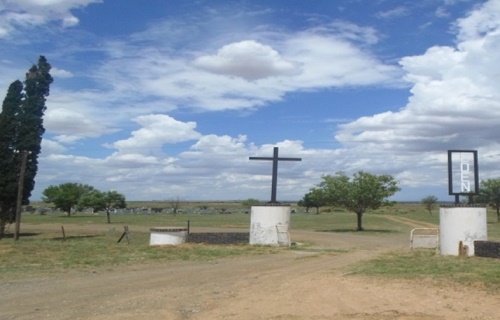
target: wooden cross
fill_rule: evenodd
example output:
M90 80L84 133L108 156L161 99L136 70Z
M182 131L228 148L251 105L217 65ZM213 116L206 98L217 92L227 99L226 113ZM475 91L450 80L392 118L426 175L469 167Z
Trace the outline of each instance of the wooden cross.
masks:
M277 203L276 198L277 183L278 161L300 161L303 159L299 158L279 158L278 155L278 147L274 147L273 157L249 157L249 160L272 160L273 162L272 173L272 180L271 199L270 203Z

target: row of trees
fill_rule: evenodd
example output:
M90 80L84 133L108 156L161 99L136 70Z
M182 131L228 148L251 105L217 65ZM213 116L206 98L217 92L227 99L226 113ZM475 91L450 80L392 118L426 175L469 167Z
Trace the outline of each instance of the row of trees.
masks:
M339 172L334 175L324 175L320 184L313 188L299 201L299 205L309 208L316 208L318 214L321 206L333 206L342 207L355 213L357 217L357 231L363 231L362 220L363 214L369 209L374 210L384 206L394 204L387 199L400 190L398 183L391 175L377 175L361 171L357 171L352 178L348 176L343 172Z
M47 203L51 203L57 208L65 212L70 216L72 209L79 208L90 208L97 212L98 211L105 211L107 216L107 222L111 224L110 212L115 209L126 208L126 201L125 196L115 191L102 192L87 184L71 183L64 183L56 186L50 186L44 190L42 200Z
M4 237L5 225L16 221L16 210L18 206L18 199L22 205L29 204L29 199L35 185L35 178L38 168L38 156L41 150L42 135L45 131L42 118L46 109L46 99L49 95L50 87L53 80L50 74L51 66L44 57L40 56L37 64L33 65L26 74L24 82L17 80L11 83L2 105L2 110L0 114L0 239ZM21 162L25 162L25 173L21 176ZM18 187L22 185L22 194ZM25 161L21 161L24 157Z

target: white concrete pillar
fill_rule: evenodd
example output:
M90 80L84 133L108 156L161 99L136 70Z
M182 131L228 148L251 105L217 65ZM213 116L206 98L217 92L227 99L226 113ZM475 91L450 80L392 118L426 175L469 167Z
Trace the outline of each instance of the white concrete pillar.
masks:
M279 205L267 206L254 206L251 208L250 243L252 245L265 245L288 246L290 245L289 233L290 223L290 213L291 211L290 206Z
M442 255L459 255L459 245L461 240L462 244L468 246L468 256L474 256L474 240L487 240L487 211L485 206L465 206L442 206L440 209L440 251Z

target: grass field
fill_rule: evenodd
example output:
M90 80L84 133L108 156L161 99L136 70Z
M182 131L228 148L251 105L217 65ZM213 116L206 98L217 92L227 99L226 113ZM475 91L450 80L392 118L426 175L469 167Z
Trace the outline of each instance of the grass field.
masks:
M354 274L358 274L366 276L381 277L392 279L402 278L420 281L431 281L435 283L452 282L482 288L495 293L500 293L500 260L488 258L470 257L466 258L450 256L443 256L436 254L435 250L427 249L421 250L389 253L372 260L358 264L349 271Z
M15 277L33 276L69 270L86 270L94 268L112 268L119 265L129 265L178 260L210 260L244 255L277 253L289 249L260 246L238 245L213 245L189 244L178 246L150 247L148 243L149 237L149 228L155 226L186 226L189 220L191 227L234 228L249 230L250 215L242 213L226 214L142 214L112 215L112 224L107 224L105 215L76 214L70 217L60 213L50 213L45 215L23 214L21 238L17 243L10 236L0 241L0 280ZM431 250L419 250L417 251L394 252L356 267L354 272L358 274L383 277L416 278L420 277L465 283L482 283L489 288L500 291L500 259L444 257L437 255ZM392 216L403 217L422 222L439 225L438 209L431 216L420 204L398 204L396 206L366 213L363 219L363 224L366 230L361 233L355 231L356 225L356 214L334 208L325 210L320 214L292 214L291 221L292 229L355 234L372 234L383 236L390 236L398 234L409 234L411 227L406 224L386 218ZM496 223L496 214L492 211L488 211L488 239L500 241L500 223ZM123 226L129 226L133 231L131 243L116 243L123 230ZM238 203L229 203L228 208L238 208ZM62 239L62 226L65 226L66 240Z

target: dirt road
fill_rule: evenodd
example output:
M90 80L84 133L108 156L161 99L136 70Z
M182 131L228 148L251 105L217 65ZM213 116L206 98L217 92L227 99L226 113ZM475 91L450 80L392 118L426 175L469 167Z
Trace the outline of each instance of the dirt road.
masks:
M454 287L436 287L428 284L405 281L390 282L350 275L348 266L357 261L374 257L384 251L408 248L408 239L404 236L369 236L354 234L303 232L292 232L292 240L313 243L316 249L346 249L345 253L327 253L315 251L290 250L279 254L228 259L211 262L181 262L119 267L91 272L75 271L48 277L5 282L0 284L0 319L197 319L365 319L372 320L393 319L410 320L433 319L500 319L499 296L490 296L481 291L469 288L465 290Z

